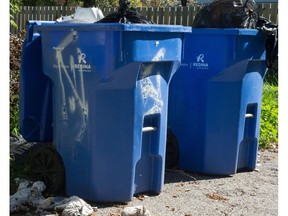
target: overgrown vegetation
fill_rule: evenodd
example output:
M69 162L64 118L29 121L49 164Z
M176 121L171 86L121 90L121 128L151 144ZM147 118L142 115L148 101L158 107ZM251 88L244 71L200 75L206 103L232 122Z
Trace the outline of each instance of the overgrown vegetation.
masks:
M275 70L269 70L264 80L263 92L262 99L262 104L260 124L260 135L259 144L261 147L268 148L274 147L278 145L278 72Z
M119 0L11 0L11 1L13 5L30 6L72 6L91 7L95 6L96 7L118 7L119 5ZM184 5L188 6L190 5L194 5L202 1L192 0L188 0L190 1L184 0L133 0L129 0L130 4L130 6L135 8L140 7L171 7L175 6Z
M10 24L16 28L18 28L17 24L15 22L15 15L20 12L20 10L21 0L11 0L10 3Z
M21 59L22 45L25 34L24 32L18 36L10 34L10 134L15 134L13 135L20 136L19 127L19 95L20 67ZM27 173L25 165L17 163L15 159L14 155L10 155L10 194L16 193L17 187L15 181L14 183L15 178L23 178L27 177ZM10 152L14 152L13 151L10 145Z
M19 94L20 68L21 59L22 45L25 36L25 32L23 32L18 36L11 34L10 35L10 133L17 135L19 135Z
M14 180L17 178L24 179L28 179L28 165L23 163L22 164L17 161L16 160L12 158L10 161L10 194L14 194L17 190L18 185L16 183Z

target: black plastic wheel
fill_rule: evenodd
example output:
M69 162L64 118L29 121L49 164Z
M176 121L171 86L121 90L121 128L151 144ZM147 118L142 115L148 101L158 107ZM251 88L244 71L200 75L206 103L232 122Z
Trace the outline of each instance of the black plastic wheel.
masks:
M41 143L34 146L34 147L31 151L30 155L28 159L29 169L29 174L30 178L34 181L43 181L46 186L45 193L49 195L59 195L65 193L65 171L64 164L61 157L55 149L50 145L45 144Z
M166 168L170 169L178 167L179 163L179 145L176 137L170 129L168 129L167 132L166 150L166 154L165 167Z

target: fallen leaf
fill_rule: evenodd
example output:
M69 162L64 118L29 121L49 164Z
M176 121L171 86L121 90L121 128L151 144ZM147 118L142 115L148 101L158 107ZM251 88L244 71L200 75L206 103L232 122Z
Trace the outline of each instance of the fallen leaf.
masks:
M228 199L222 196L215 193L210 193L212 194L207 194L205 195L211 199L219 201L224 201L228 200Z

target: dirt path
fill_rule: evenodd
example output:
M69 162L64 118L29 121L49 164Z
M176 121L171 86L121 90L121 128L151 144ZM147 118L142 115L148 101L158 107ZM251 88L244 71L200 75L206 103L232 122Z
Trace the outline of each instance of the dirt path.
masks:
M217 215L244 215L278 215L278 153L267 151L261 151L257 162L261 164L256 171L238 173L231 177L218 177L197 175L189 173L185 173L179 170L170 170L165 172L165 183L163 191L158 196L143 195L133 198L130 202L125 205L111 205L90 204L98 207L97 215L118 216L125 207L130 206L144 205L151 215L160 216L172 216Z

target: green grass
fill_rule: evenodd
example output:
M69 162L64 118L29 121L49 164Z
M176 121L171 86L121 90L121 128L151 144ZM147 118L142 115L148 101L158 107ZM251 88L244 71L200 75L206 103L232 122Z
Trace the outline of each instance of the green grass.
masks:
M271 85L269 82L265 82L263 87L262 104L261 112L260 127L260 136L259 143L260 147L266 148L270 148L272 146L276 144L277 146L278 142L278 86Z

